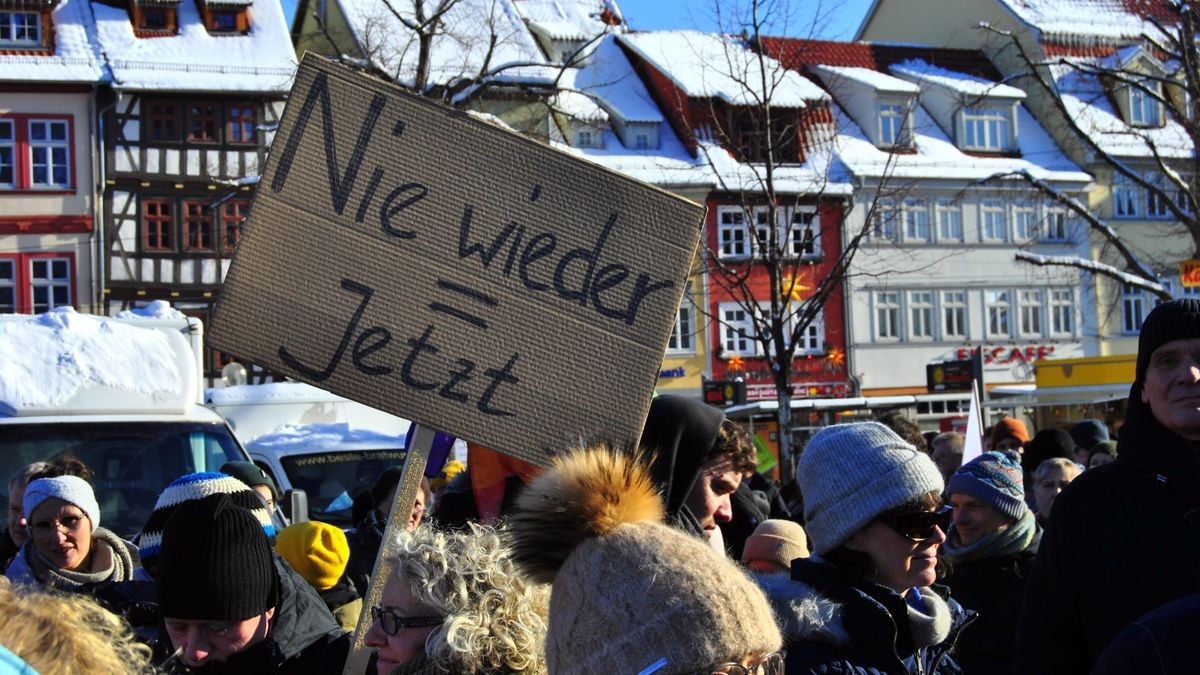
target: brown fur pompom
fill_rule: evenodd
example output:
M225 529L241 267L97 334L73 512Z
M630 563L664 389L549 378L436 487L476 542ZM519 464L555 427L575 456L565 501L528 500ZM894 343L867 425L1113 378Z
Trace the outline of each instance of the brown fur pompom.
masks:
M553 467L533 481L517 498L511 526L515 559L532 579L543 582L551 581L563 563L579 543L588 538L602 536L627 523L660 522L666 517L663 504L646 468L638 458L606 446L596 446L581 449L556 459Z

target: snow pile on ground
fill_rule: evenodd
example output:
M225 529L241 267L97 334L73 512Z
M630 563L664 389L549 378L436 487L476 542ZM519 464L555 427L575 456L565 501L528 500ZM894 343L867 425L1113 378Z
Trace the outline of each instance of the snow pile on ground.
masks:
M31 408L50 408L61 405L85 388L100 386L148 395L177 395L182 378L167 332L140 328L103 317L76 313L71 307L61 307L40 315L9 315L0 320L0 414Z
M367 429L353 429L346 423L323 423L302 425L284 425L272 433L257 438L248 444L247 449L260 451L269 450L284 453L306 452L336 449L402 449L405 444L405 435L390 435Z

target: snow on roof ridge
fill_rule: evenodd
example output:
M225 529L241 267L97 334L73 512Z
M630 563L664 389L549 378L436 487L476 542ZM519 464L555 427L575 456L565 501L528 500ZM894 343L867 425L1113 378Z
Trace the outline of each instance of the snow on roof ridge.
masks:
M922 82L941 85L966 94L1021 99L1027 96L1024 91L1016 87L971 74L953 70L931 64L922 58L910 58L889 67L893 73L909 76Z

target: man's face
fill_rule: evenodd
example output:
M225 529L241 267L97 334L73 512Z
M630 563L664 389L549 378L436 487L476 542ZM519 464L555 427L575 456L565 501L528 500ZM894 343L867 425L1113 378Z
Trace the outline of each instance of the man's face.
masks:
M982 538L995 533L999 531L1012 522L1010 518L993 507L968 495L960 493L950 495L950 503L953 508L953 526L963 545L970 545Z
M1189 440L1200 440L1200 338L1169 341L1152 352L1146 372L1141 397L1143 402L1149 405L1156 420L1169 430Z
M212 621L165 618L164 623L173 646L180 651L180 660L189 667L199 667L214 661L223 662L263 640L268 635L275 610L271 608L261 615L240 621Z
M932 458L944 479L947 480L961 467L962 459L962 452L956 452L949 447L949 443L946 442L934 443Z
M729 522L732 518L730 496L739 486L745 475L734 467L732 460L724 455L719 455L704 466L701 473L684 503L699 521L707 537L711 537L719 522Z

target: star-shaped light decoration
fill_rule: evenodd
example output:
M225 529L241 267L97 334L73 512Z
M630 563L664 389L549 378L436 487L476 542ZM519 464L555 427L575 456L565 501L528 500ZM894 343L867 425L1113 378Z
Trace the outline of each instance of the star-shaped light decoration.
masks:
M807 292L813 290L811 286L807 285L804 281L803 277L808 275L801 272L796 271L784 282L783 291L787 292L790 300L801 302L805 300Z
M826 357L833 365L838 366L844 365L846 356L844 350L838 347L833 347L828 352Z
M741 372L744 368L744 359L740 356L732 356L727 363L727 370L735 372Z

